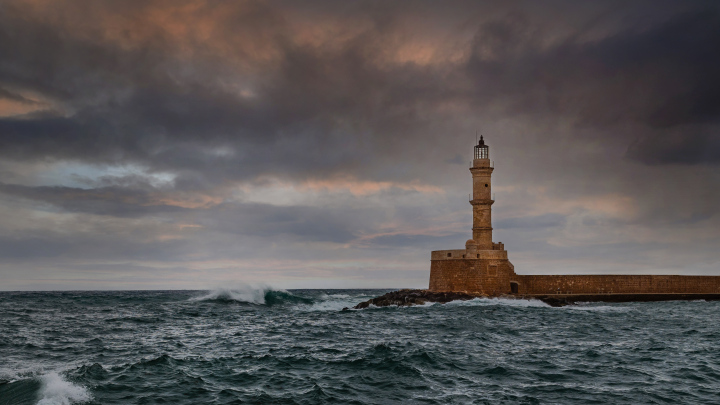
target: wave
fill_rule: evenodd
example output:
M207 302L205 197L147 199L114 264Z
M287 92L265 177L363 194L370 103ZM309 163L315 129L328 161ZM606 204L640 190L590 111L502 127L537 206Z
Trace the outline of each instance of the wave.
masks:
M633 310L633 308L625 306L606 306L602 305L598 306L584 305L566 305L568 306L560 307L568 310L572 310L594 312L628 312Z
M333 300L325 300L316 302L309 306L298 306L297 309L309 311L340 311L346 308L352 308L359 303L357 299L347 298L349 299Z
M482 298L478 300L487 305L501 305L517 307L536 307L551 308L551 306L539 300L533 299L523 299L501 298Z
M6 372L0 380L0 404L24 404L37 403L37 405L66 405L83 403L92 400L92 396L85 387L70 382L57 372L51 372L39 375L34 372L10 373Z
M265 293L272 290L268 287L248 287L250 286L236 289L218 288L208 291L206 295L190 298L190 301L206 301L229 302L238 302L256 304L260 305L265 304Z
M207 301L221 303L245 303L249 304L270 306L282 304L291 304L295 303L310 304L314 303L312 299L297 296L285 290L275 290L268 286L245 286L233 289L223 288L219 288L209 291L206 295L190 298L190 301Z
M8 373L0 377L0 403L5 404L27 404L34 403L37 398L37 393L40 387L40 382L34 378L21 377L17 375L10 376Z
M86 388L72 383L64 379L61 375L56 372L51 372L40 377L41 386L40 393L41 400L36 405L68 405L76 403L81 403L90 401L92 397Z
M387 306L378 306L371 304L364 309L386 309L393 308L397 309L420 308L446 308L462 306L488 306L495 305L524 308L552 308L551 306L539 300L533 299L497 298L475 298L470 300L456 300L445 303L435 302L428 301L422 304L406 306L397 306L393 305Z
M323 293L320 297L321 299L325 299L344 298L349 298L352 297L348 294L340 294L342 293L334 294L327 294Z
M498 305L516 307L532 307L551 308L551 306L539 300L531 299L496 298L477 298L470 300L461 300L451 301L445 304L441 304L439 305L452 306L479 306ZM427 303L422 306L433 306L438 303Z
M340 311L346 308L351 309L360 302L373 298L376 294L371 294L365 293L353 294L337 293L329 294L323 293L310 305L304 305L296 306L295 309L303 311L317 311L321 312L334 311Z

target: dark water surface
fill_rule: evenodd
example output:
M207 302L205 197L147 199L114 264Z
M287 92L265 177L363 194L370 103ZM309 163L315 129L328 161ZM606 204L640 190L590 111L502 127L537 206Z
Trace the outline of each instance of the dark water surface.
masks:
M324 404L652 404L720 404L720 302L601 303L553 308L537 301L488 299L406 308L378 308L343 312L339 309L387 292L383 290L295 290L288 292L248 288L243 291L173 291L0 293L0 404Z

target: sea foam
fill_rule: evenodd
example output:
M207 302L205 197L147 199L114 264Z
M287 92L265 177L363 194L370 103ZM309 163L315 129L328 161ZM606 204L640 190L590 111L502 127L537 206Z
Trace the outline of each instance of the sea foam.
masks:
M40 394L40 399L37 405L67 405L86 402L92 399L92 397L86 388L72 383L64 379L61 375L56 372L51 372L40 376L41 385Z
M475 298L475 299L463 301L462 300L452 301L444 305L457 306L472 306L495 305L499 305L517 307L538 307L549 308L550 306L542 301L531 299L485 298Z
M190 298L190 301L234 301L262 305L266 304L266 293L273 290L270 286L249 286L249 285L236 288L217 288L209 291L206 295Z

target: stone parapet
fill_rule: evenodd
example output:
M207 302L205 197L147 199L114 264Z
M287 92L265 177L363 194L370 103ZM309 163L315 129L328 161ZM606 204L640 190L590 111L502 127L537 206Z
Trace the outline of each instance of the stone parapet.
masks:
M466 253L466 249L457 249L455 250L440 250L431 252L431 260L444 260L459 259L463 259Z
M455 250L440 250L431 252L431 261L436 260L474 259L508 260L508 256L507 251L501 250L476 250L473 257L468 255L468 250L462 249L457 249Z

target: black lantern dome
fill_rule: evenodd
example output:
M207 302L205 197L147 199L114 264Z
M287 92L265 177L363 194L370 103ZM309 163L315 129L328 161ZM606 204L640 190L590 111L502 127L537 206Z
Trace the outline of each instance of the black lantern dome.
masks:
M486 145L484 141L483 136L481 136L479 141L477 145L475 146L474 151L474 159L488 159L489 157L489 149L488 145Z

